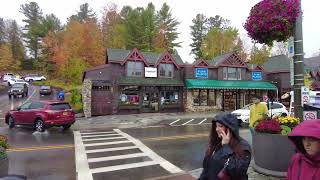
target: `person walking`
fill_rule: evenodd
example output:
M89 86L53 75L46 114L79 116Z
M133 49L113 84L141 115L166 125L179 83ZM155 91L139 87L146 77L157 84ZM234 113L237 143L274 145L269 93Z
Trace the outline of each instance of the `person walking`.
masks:
M251 159L251 148L247 141L243 139L239 136L239 127L238 122L236 116L230 113L222 113L214 117L210 134L209 143L203 162L203 170L198 180L219 180L223 179L240 180L248 180L247 172Z
M260 97L256 95L254 95L251 100L252 100L253 104L250 107L249 127L252 128L254 128L257 124L260 121L268 117L268 109L266 104L260 102Z
M320 124L320 120L308 120L301 123L293 129L293 130L288 136L291 141L292 141L296 148L297 152L292 158L288 170L286 180L320 180Z

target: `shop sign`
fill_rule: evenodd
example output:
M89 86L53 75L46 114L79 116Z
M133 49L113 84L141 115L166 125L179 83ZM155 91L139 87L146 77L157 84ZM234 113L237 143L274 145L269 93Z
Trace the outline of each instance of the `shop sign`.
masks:
M194 77L199 78L208 78L208 68L196 68L195 70L195 74L196 76Z
M145 67L145 77L155 77L156 79L157 75L157 68L151 67Z
M262 72L260 71L253 71L252 74L252 80L254 80L258 81L262 80Z

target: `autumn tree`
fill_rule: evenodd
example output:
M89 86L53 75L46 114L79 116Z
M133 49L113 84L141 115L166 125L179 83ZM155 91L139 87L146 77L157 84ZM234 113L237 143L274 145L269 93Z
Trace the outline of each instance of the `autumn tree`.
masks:
M8 44L10 45L12 54L12 58L17 62L20 62L17 64L21 65L25 57L25 51L22 40L22 33L20 28L15 20L11 21L9 21L8 28Z
M236 44L238 37L238 30L232 27L226 28L228 29L223 30L219 28L212 28L208 33L204 39L201 49L203 51L205 59L212 59L217 56L227 53L233 50L235 50Z
M16 70L20 69L20 62L14 59L10 44L6 43L2 43L1 45L0 43L0 70Z
M102 29L103 45L104 43L105 48L116 48L125 49L126 47L126 30L125 26L121 21L121 16L117 11L117 6L114 4L109 4L108 6L104 8L103 15L101 23Z
M203 58L203 52L201 51L201 47L204 39L207 33L206 22L207 24L207 18L202 14L197 14L195 18L192 21L193 25L190 26L191 30L192 42L190 45L192 47L190 55L191 54L193 54L197 60L198 59Z
M48 59L54 63L59 76L64 78L71 82L80 82L79 76L70 76L69 72L73 74L82 71L87 67L95 66L103 64L105 61L105 49L103 46L101 31L98 24L95 20L88 20L81 24L79 21L72 21L67 24L65 30L61 31L62 32L56 34L50 31L47 36L44 38L44 42L43 46L48 50ZM72 68L68 69L65 68Z
M265 63L266 63L266 62L270 56L271 52L271 48L268 48L270 47L264 45L260 48L258 48L255 44L252 48L250 56L250 63L252 64L261 65Z
M26 24L24 28L24 34L23 34L26 45L34 59L37 59L40 52L40 48L39 43L40 45L41 31L41 27L42 11L36 2L29 2L31 3L24 4L20 6L20 12L24 14L25 18L23 21Z

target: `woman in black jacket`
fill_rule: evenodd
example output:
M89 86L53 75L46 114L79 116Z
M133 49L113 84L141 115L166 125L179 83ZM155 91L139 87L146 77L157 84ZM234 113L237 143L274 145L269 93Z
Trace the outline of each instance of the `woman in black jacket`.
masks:
M212 122L212 126L209 143L203 163L203 170L199 179L200 180L217 180L222 179L218 175L219 173L224 172L223 174L232 180L248 180L247 171L250 163L251 157L251 148L247 141L246 141L239 136L239 127L237 118L233 114L229 113L223 113L216 116Z

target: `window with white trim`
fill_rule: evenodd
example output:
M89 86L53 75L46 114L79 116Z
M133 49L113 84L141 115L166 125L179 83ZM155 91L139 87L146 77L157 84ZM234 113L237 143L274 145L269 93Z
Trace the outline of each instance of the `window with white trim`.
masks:
M242 68L225 67L224 67L223 68L223 79L226 80L241 80L242 76L241 78L241 70Z
M159 67L159 77L169 78L173 78L174 69L174 65L172 64L160 64Z
M135 61L128 61L127 64L127 76L140 77L142 77L144 68L143 62Z

